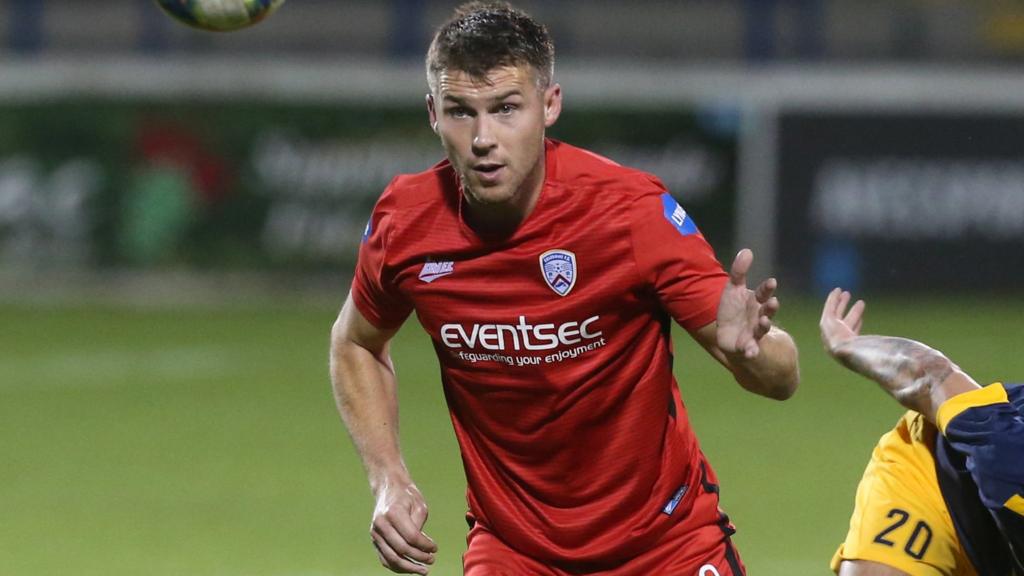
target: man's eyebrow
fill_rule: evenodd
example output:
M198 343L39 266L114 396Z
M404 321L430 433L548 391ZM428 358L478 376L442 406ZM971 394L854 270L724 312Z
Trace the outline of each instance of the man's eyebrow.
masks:
M460 105L465 104L465 100L461 98L447 94L443 95L443 100L447 102L452 102Z
M522 91L518 88L514 88L502 93L498 94L492 98L492 101L501 101L513 96L517 95L521 95Z
M491 101L502 101L512 96L522 95L522 91L518 88L515 88L496 95L488 99ZM443 101L464 105L467 103L466 99L448 94L443 95Z

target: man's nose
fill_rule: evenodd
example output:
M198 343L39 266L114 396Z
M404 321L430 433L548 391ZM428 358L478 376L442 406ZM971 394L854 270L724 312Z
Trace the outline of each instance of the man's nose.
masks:
M491 121L486 115L480 115L476 120L475 124L472 144L473 152L478 155L485 155L496 146L496 142Z

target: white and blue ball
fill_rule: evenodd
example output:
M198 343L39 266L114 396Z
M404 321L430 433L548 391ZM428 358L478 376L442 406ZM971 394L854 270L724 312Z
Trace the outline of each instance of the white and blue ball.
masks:
M267 17L283 4L285 0L156 0L160 8L180 22L193 27L213 31L230 31L248 27Z

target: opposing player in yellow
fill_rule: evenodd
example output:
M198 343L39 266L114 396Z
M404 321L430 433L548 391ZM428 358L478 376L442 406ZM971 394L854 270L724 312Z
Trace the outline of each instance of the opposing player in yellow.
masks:
M861 300L850 306L851 294L835 288L825 302L820 324L822 339L829 354L847 368L873 380L910 411L877 443L859 486L848 535L830 563L838 576L1024 576L1024 386L996 383L983 388L943 354L919 342L897 337L860 335L865 305Z

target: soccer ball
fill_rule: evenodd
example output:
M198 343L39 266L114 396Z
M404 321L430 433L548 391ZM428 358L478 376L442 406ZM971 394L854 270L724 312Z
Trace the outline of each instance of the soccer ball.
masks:
M167 13L184 24L201 29L215 31L231 31L251 26L274 12L286 0L156 0L157 4Z

